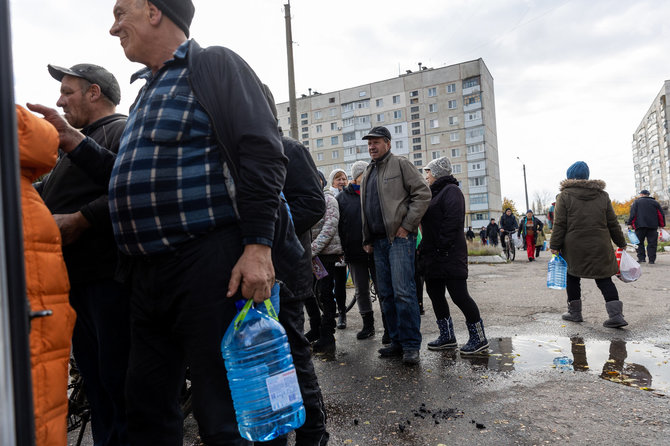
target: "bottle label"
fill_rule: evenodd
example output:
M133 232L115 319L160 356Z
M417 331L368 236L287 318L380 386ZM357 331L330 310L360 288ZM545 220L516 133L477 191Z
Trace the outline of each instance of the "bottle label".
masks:
M266 378L266 384L273 411L276 411L302 400L296 373L293 367L291 370Z

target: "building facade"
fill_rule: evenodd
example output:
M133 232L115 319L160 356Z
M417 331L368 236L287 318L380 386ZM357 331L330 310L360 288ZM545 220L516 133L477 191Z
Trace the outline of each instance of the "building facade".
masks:
M668 120L666 108L667 101L670 96L670 81L666 80L662 88L653 102L633 135L632 150L636 191L647 189L658 200L666 205L670 203L670 143L668 133Z
M431 160L444 156L450 157L454 175L459 181L466 201L466 225L478 228L487 224L490 218L499 218L502 206L500 183L493 79L483 60L479 59L436 69L424 67L415 73L410 71L395 78L324 94L316 93L297 99L298 133L297 137L310 151L318 169L327 176L333 169L340 168L348 172L356 160L370 161L366 142L362 138L373 126L386 126L392 135L391 150L394 154L406 157L420 170ZM290 125L290 113L289 102L277 104L279 125L288 132Z

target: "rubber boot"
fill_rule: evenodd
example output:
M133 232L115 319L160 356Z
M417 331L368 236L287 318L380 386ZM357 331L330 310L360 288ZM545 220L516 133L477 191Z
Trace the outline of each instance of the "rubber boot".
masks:
M346 309L339 310L339 314L337 326L338 329L345 329L347 325Z
M611 328L618 328L623 327L628 325L624 318L622 313L623 303L619 300L605 302L606 308L609 318L603 324L604 327Z
M563 320L575 322L583 322L582 313L582 302L580 298L576 300L568 301L568 311L561 316Z
M369 313L362 314L363 326L362 330L357 333L356 337L360 340L369 338L373 336L375 332L374 327L374 312L367 312Z
M439 337L435 340L427 343L427 348L431 350L443 350L457 347L457 343L454 332L452 319L450 317L436 320L440 333Z
M486 338L482 321L481 319L473 324L466 322L469 334L469 341L460 348L460 353L463 355L473 354L478 353L488 348L489 344Z

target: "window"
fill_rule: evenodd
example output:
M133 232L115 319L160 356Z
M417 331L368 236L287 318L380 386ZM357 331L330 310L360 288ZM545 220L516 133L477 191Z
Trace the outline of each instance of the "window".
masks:
M353 126L354 124L354 118L347 118L343 120L343 126L346 127Z
M367 93L365 92L367 91L359 91L359 97L365 97Z
M469 178L469 186L471 187L486 186L486 177L482 176L483 177L479 177Z
M356 108L358 109L369 108L369 100L362 100L364 101L360 101L356 102Z
M307 127L302 127L302 132L308 132L309 128Z
M467 131L466 137L469 138L475 138L479 137L484 136L484 127L478 127Z
M308 120L304 119L306 120L303 120L301 121L301 125L306 125L308 124Z
M421 148L421 145L415 145L411 148L416 151L421 150L422 146Z
M467 150L468 154L471 154L484 152L484 144L476 144L472 145L469 145L467 146Z
M344 155L355 155L356 151L356 148L354 147L349 147L351 148L346 148L344 151Z
M330 127L331 130L337 130L337 123L335 122L331 122Z
M324 143L322 138L320 138L316 140L316 147L319 148L323 147Z
M329 113L330 116L333 117L337 115L337 108L330 108Z
M449 119L449 124L452 125L457 125L458 123L458 117L456 116L450 116Z
M354 104L352 103L348 103L346 104L342 104L341 108L343 113L353 111L354 109Z
M309 145L309 141L308 140L304 140L303 142L302 140L302 144L305 146L308 146Z
M411 112L412 113L418 113L419 111L419 107L417 106L413 106L413 108L412 106L410 110Z
M394 119L402 119L402 110L397 110L393 112Z
M315 111L314 114L314 118L315 120L323 118L322 117L322 111Z
M458 174L462 173L462 168L461 164L453 164L452 167L452 173L454 174Z
M403 146L403 141L395 141L395 148L398 149L402 149L404 145Z
M429 104L429 111L430 113L434 113L438 112L438 104Z
M471 105L481 102L481 97L479 93L464 97L464 106Z
M483 167L482 163L473 163L469 165L469 169L470 171L481 170L483 169Z
M465 117L466 121L472 121L481 119L481 110L477 110L477 111L466 113L466 115Z
M323 159L323 153L317 153L317 161L322 161Z
M308 133L303 133L302 136L303 139L309 138L309 137Z
M420 118L420 115L418 114L412 114L410 119L415 120Z
M318 125L316 125L316 133L322 133L322 125L320 124Z
M447 93L454 93L456 90L456 84L454 83L447 85Z
M457 101L455 100L449 100L448 103L448 108L451 109L456 109L457 107Z
M488 194L485 193L481 194L471 194L470 197L470 205L485 204L489 203L488 202L487 195Z
M433 119L429 121L429 127L431 128L435 128L439 127L439 124L438 119Z
M356 122L360 124L367 124L370 122L370 118L369 115L365 115L367 116L360 116L356 118Z
M376 106L378 107L382 107L383 105L383 98L381 99L376 99Z
M420 160L416 161L414 161L414 165L416 166L420 166L419 167L423 165L422 161Z
M306 113L302 113L301 115L301 119L305 119L308 118L308 114Z
M430 153L433 160L437 159L441 157L441 151L434 151Z
M335 99L336 98L333 97L329 98L329 103L335 103Z
M410 104L418 104L419 102L418 98L414 98L410 99Z
M412 122L411 126L412 128L416 128L420 127L420 122Z
M335 150L333 151L332 152L332 159L337 159L338 157L338 152L339 151Z
M395 126L394 127L394 133L397 134L401 134L402 132L402 126L397 125Z
M399 104L400 102L400 95L394 95L392 98L393 105L394 104Z
M384 120L384 114L377 114L376 116L377 122L383 122Z
M411 134L414 135L419 135L421 133L420 129L415 129L413 130L412 130Z
M355 132L351 132L343 134L343 142L347 142L352 141L356 139L355 134Z
M422 158L422 154L420 153L414 153L413 155L413 159L420 159Z
M432 87L428 89L428 95L429 97L433 97L437 96L437 89L436 87Z
M475 77L469 78L463 80L463 88L468 88L480 85L479 79L479 75Z
M460 156L460 149L451 149L451 156L455 158Z
M332 136L331 139L331 145L337 145L339 142L339 137L337 136Z
M439 144L440 142L440 136L438 135L431 135L430 140L432 145Z
M450 141L454 142L459 140L459 133L457 132L451 132L450 135Z
M487 213L475 213L474 216L475 214L474 220L488 220L489 218L489 214Z
M417 97L418 95L418 91L414 91L410 92L410 97Z
M421 139L419 136L418 138L414 138L412 139L412 143L421 143Z

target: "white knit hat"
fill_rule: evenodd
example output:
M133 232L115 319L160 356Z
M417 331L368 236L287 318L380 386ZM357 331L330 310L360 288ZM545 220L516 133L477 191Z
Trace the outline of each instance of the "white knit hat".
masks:
M351 170L351 176L353 180L355 180L361 175L364 173L368 165L368 163L364 161L357 161L352 165Z

